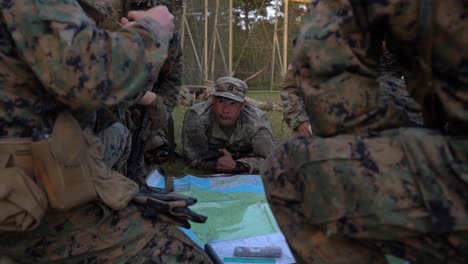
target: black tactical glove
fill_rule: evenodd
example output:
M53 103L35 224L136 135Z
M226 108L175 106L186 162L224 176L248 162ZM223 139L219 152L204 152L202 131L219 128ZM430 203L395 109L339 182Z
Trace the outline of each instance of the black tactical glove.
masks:
M199 223L205 223L207 217L196 213L190 210L188 207L196 203L197 199L172 192L168 193L161 189L155 188L143 188L140 192L136 194L134 200L138 203L144 217L148 218L154 221L159 221L176 224L177 225L186 228L191 228L190 224L188 220Z

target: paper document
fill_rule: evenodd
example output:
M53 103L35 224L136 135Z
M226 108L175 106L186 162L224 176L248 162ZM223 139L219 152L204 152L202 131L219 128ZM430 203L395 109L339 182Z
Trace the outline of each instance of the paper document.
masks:
M258 236L249 238L233 240L222 241L209 243L205 246L205 249L210 256L211 257L218 260L219 263L235 263L223 261L224 258L234 258L234 251L235 247L241 246L246 247L255 247L276 246L282 248L282 254L281 258L275 258L277 264L291 264L296 262L289 248L285 238L282 233L274 233L274 234ZM242 262L245 263L257 263L255 262Z

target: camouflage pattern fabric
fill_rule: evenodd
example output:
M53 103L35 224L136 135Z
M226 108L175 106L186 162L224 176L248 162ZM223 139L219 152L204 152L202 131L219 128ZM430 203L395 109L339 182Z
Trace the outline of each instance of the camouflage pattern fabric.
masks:
M178 100L182 81L183 67L183 57L182 48L178 34L175 34L169 45L169 54L158 77L158 81L155 85L153 90L157 95L162 97L168 113L172 113L173 109L176 105ZM159 147L167 147L168 141L167 132L168 134L167 127L163 127L158 130L152 132L145 144L145 154L148 158L147 161L152 161L153 150Z
M380 89L380 96L383 101L390 103L400 110L401 115L402 114L407 116L403 119L407 122L399 125L403 126L423 126L423 119L421 110L421 106L417 103L415 99L410 96L408 90L407 90L405 81L402 76L401 67L397 60L395 55L385 49L383 54L379 60L379 75L377 79Z
M382 100L391 100L395 106L403 110L401 113L408 115L407 119L411 125L422 125L422 116L420 106L414 99L409 96L405 82L402 78L400 67L394 55L385 49L379 61L379 70L377 79L381 92ZM280 94L283 106L283 116L284 120L291 129L295 130L300 124L309 120L306 113L300 89L296 82L293 68L286 73ZM293 133L293 135L298 136L298 134Z
M140 212L135 206L131 205L120 211L112 211L106 207L98 204L90 204L66 213L49 213L39 227L32 232L24 233L3 233L0 237L0 255L7 255L14 260L20 263L66 263L70 264L91 263L109 263L113 264L126 263L188 263L212 263L206 256L201 248L197 246L174 225L145 220L141 217Z
M154 82L166 56L168 44L168 38L158 23L150 19L144 19L117 32L111 32L96 28L94 22L85 16L80 6L74 1L56 1L40 3L28 0L11 2L6 0L2 2L0 22L0 42L1 101L4 106L0 114L0 137L30 136L33 128L46 125L46 118L35 114L32 109L32 104L42 96L57 100L74 109L94 109L106 105L114 105L123 99L133 95ZM115 49L123 45L127 49ZM136 41L135 38L140 38L146 41ZM135 52L135 50L145 50L145 52Z
M146 89L138 94L133 98L127 98L121 101L115 106L101 108L97 113L96 133L98 133L106 148L104 156L105 160L107 166L117 170L125 175L127 174L127 161L130 155L132 135L136 129L137 123L141 123L141 119L133 120L135 112L130 110L133 106L138 107L136 103L146 90L150 90L151 87L146 87ZM112 0L79 0L79 2L88 16L92 18L99 27L109 30L115 30L121 27L119 21L123 14L127 14L129 11L149 8L153 5L148 1L134 1ZM146 171L143 159L139 163L139 171L144 179ZM100 127L101 124L104 128Z
M170 1L136 1L130 0L126 1L122 0L79 0L85 4L84 7L85 12L94 19L99 26L108 29L113 29L122 16L130 11L146 9L156 5L166 5L169 9L173 6L176 8L182 4L176 1L173 5ZM178 35L174 34L169 44L168 56L165 61L153 89L147 88L162 97L168 111L172 111L177 101L181 83L183 63L182 56L182 49ZM115 107L108 110L113 113L115 119L123 124L132 131L134 137L141 120L141 107L134 105L142 93L132 100L126 100ZM149 145L154 144L149 149L155 148L163 144L165 139L153 135L164 135L160 130L164 130L164 124L156 131L151 131L148 126L144 132L146 141L145 148ZM145 162L142 156L138 170L140 176L145 177L147 173ZM97 116L102 123L110 122L108 117ZM123 160L119 167L126 167ZM105 147L108 149L114 148L114 145ZM161 120L156 122L163 124L166 122ZM98 113L103 113L103 110Z
M414 263L468 263L468 224L467 189L468 141L466 129L468 123L466 85L466 78L468 10L463 1L366 1L315 1L311 3L311 12L302 29L294 55L295 75L304 93L304 102L314 133L323 138L299 138L291 140L278 147L265 161L262 172L268 199L280 226L287 238L299 263L381 263L384 252L410 260ZM411 95L417 100L425 114L437 108L444 119L439 130L415 127L403 128L413 124L400 100L386 99L378 85L378 59L383 55L382 40L401 63L401 69ZM433 119L441 118L435 115L424 115L425 127ZM455 129L446 129L456 123Z
M107 167L114 170L124 173L126 170L126 163L128 158L130 154L131 144L131 135L129 130L122 123L118 122L101 131L98 135L102 142L105 148L104 153L104 161Z
M283 107L283 118L286 123L292 130L296 130L299 125L309 120L304 108L303 101L301 96L300 87L296 85L294 74L294 72L291 68L286 74L282 85L282 89L280 95Z
M265 158L270 152L274 144L271 122L269 120L266 113L259 109L249 105L245 106L240 115L232 134L228 137L215 120L212 111L213 106L211 100L193 105L185 114L182 131L182 143L183 155L190 160L196 160L203 151L207 149L220 149L224 148L229 151L235 160L244 164L250 167L249 173L258 173L261 165ZM209 170L214 170L214 162L203 162L197 165Z
M20 0L16 1L0 0L0 105L0 137L30 137L35 128L50 126L51 117L34 113L33 106L37 100L56 100L74 110L92 112L101 107L111 107L153 85L167 55L169 43L167 35L156 21L146 18L111 32L99 28L83 11L82 6L73 0L47 1ZM117 212L96 203L64 213L50 212L44 217L42 225L32 232L14 233L2 233L0 237L0 254L22 263L212 263L202 250L174 226L149 221L142 218L139 211L131 205Z
M182 81L183 67L183 57L182 48L178 34L174 34L173 38L169 44L169 54L162 68L157 81L154 87L154 92L163 98L168 111L171 112L177 103L178 98Z

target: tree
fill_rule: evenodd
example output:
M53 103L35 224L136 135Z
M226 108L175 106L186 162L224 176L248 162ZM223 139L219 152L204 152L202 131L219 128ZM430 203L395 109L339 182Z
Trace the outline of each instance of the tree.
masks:
M261 20L267 20L268 18L267 11L267 7L270 7L274 4L266 0L234 0L233 3L233 12L237 18L236 24L240 26L248 32L250 32L254 26L257 21Z

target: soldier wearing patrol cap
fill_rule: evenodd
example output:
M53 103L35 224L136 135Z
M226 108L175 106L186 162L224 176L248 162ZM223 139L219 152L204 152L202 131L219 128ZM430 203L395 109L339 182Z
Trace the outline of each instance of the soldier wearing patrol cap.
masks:
M215 92L210 100L193 105L186 113L183 124L182 136L183 154L196 166L222 173L257 173L262 162L271 149L274 142L271 124L265 112L255 107L246 104L245 98L247 93L248 87L244 81L231 77L223 77L216 80L215 85ZM218 157L204 159L207 149L219 153Z

